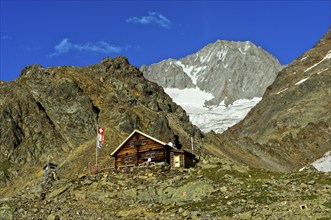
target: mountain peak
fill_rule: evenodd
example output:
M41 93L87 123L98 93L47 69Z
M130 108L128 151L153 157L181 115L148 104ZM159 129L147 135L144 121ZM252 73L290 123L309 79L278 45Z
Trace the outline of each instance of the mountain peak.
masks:
M247 113L260 99L268 86L271 84L282 67L276 58L249 41L241 42L218 40L207 45L195 53L187 56L178 60L170 59L148 66L142 66L140 69L146 78L157 83L162 86L169 95L179 104L183 106L190 116L191 121L206 132L212 129L217 132L222 132L242 119ZM195 94L195 102L188 98L187 94ZM224 111L223 107L229 107L230 104L235 110L228 110Z
M104 58L101 62L101 64L105 64L104 65L108 63L113 64L111 63L115 63L129 65L129 61L127 57L122 56L118 56L114 58L110 58L108 57Z
M249 99L262 96L267 86L271 84L282 67L278 60L264 50L259 48L249 41L241 42L218 40L216 42L207 45L197 52L187 56L178 60L170 59L162 61L156 64L153 64L148 67L144 66L141 70L146 78L156 82L165 88L176 88L180 89L197 87L201 90L212 94L215 98L206 103L206 105L218 105L224 100L228 105L239 99Z
M44 70L44 68L39 64L32 64L34 65L30 65L24 68L23 69L20 74L20 77L29 77L33 75L31 74L35 74Z

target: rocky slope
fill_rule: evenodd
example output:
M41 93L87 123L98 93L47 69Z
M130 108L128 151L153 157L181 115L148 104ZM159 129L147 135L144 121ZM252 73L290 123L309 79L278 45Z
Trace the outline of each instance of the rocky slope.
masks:
M194 135L197 150L201 147L203 135L198 128L191 124L184 110L172 102L171 98L156 84L145 79L139 69L129 64L127 59L123 57L112 59L107 58L98 64L81 68L68 66L44 68L38 65L29 66L22 70L20 77L15 81L6 83L2 82L0 86L0 150L0 173L1 193L8 193L16 187L9 187L9 191L3 186L10 186L14 177L18 178L13 182L18 186L22 187L41 175L41 169L46 161L50 160L59 164L61 168L68 171L67 175L75 174L87 167L92 167L95 161L96 123L105 128L106 141L99 153L99 166L104 167L113 167L112 158L108 155L136 128L165 142L174 142L177 138L184 148L189 147L190 136Z
M310 50L305 53L290 64L280 72L272 85L268 87L262 99L248 114L245 119L227 131L220 137L224 140L222 148L239 161L244 161L248 164L286 170L289 169L298 169L323 156L324 153L331 150L330 139L331 116L330 111L331 59L331 28L320 41ZM240 148L246 154L232 154L233 148Z
M214 43L208 45L197 52L184 58L178 60L170 59L148 66L143 65L140 69L146 78L156 82L164 88L176 88L180 89L189 88L198 88L202 91L212 94L214 98L205 103L210 106L219 105L223 100L226 104L230 104L239 99L251 99L255 97L261 97L265 91L266 87L271 84L282 67L277 59L259 47L248 41L244 42L221 41L219 40Z
M23 189L11 197L0 199L0 219L45 219L49 220L60 219L141 219L149 220L160 219L198 219L202 220L219 219L328 219L331 214L331 206L330 199L331 187L330 183L331 177L329 173L319 173L312 170L308 170L298 173L286 173L270 172L252 169L239 169L221 160L205 160L196 168L187 170L169 169L169 167L142 167L138 169L131 169L125 172L110 170L98 175L83 173L71 179L62 178L60 173L60 180L45 185L38 182Z

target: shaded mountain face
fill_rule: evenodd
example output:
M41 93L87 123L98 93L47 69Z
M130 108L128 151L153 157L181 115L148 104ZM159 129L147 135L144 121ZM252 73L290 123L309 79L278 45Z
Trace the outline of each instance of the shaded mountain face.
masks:
M80 68L67 66L44 68L38 65L29 66L22 70L20 77L12 82L1 82L0 87L0 150L0 173L2 184L13 177L24 173L29 169L39 169L49 160L62 164L72 164L66 166L67 171L79 170L94 163L96 131L97 124L105 128L106 141L100 152L100 166L113 166L109 155L134 129L138 129L165 142L174 142L179 140L183 147L189 146L190 135L194 134L195 139L201 139L202 135L199 129L191 124L184 110L173 102L158 85L145 79L139 69L130 65L125 57L119 57L115 59L106 58L99 64Z
M331 31L329 30L321 40L311 49L298 58L280 72L272 85L268 87L262 99L248 114L245 119L227 131L221 136L224 140L223 147L232 157L251 165L268 167L283 170L300 168L317 159L323 156L324 153L331 150L330 139L330 132L331 118L330 110L331 60ZM231 153L232 149L238 147L247 154L234 155Z
M212 94L214 98L204 103L208 106L212 106L219 105L223 100L225 104L230 104L239 99L251 99L255 97L261 97L265 91L266 87L272 83L278 73L282 68L278 60L261 48L248 41L244 42L220 41L216 41L215 43L207 45L196 53L178 60L170 59L148 66L143 65L140 69L146 78L157 83L165 88L176 88L180 89L189 88L198 88L203 91Z

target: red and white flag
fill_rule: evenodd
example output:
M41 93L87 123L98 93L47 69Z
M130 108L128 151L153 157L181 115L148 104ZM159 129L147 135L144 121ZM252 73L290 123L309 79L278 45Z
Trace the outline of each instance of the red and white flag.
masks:
M97 132L98 132L97 137L97 148L101 148L102 146L102 142L103 144L105 139L104 136L104 129L102 127L98 127Z
M102 142L103 144L105 139L104 135L98 134L98 141Z
M98 127L98 134L99 134L103 135L104 133L104 129L100 127Z
M98 136L97 137L98 141L102 142L103 144L105 139L104 136L104 129L102 127L98 127Z

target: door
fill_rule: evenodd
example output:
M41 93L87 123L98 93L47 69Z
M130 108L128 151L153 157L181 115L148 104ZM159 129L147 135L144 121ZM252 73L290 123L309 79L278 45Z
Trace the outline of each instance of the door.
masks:
M174 155L174 167L180 167L180 155Z

